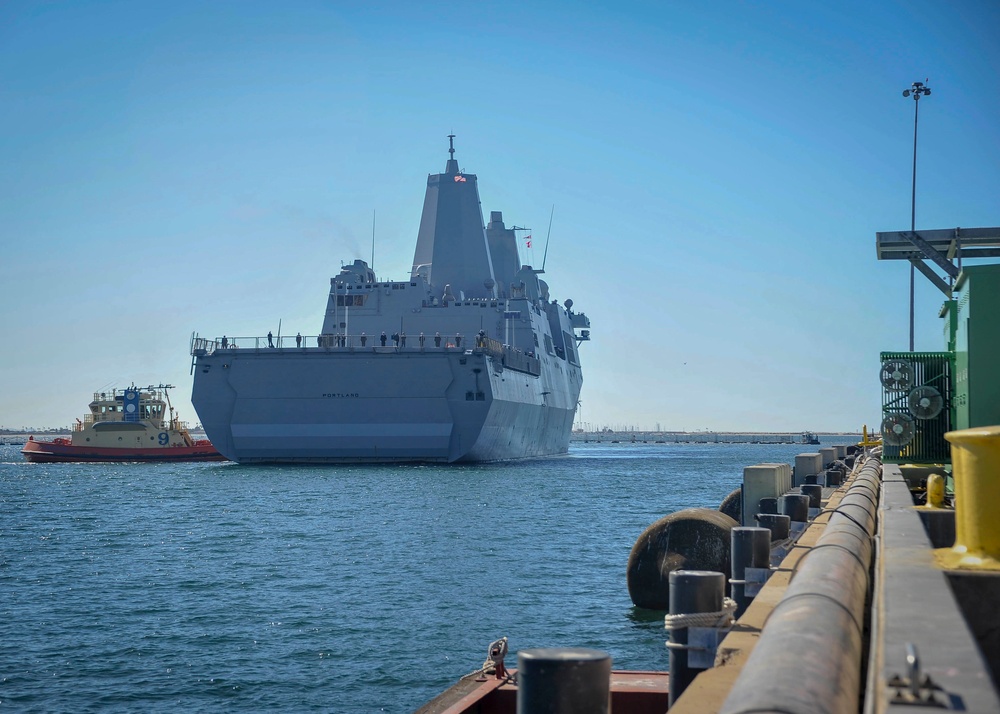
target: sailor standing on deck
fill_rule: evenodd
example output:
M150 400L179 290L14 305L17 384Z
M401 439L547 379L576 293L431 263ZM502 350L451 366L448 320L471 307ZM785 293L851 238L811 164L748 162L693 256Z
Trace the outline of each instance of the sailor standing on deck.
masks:
M385 332L383 331L381 334L380 338L381 346L384 347L386 346L387 337Z
M269 331L267 335L268 342L268 346L269 348L273 348L274 347L273 340L273 336L271 331Z
M366 333L362 332L360 336L360 342L362 347L365 347L367 339Z
M434 339L434 343L435 347L440 347L441 343L441 337L440 332L436 332Z
M301 347L302 337L300 333L297 333L296 338L296 345L297 347Z

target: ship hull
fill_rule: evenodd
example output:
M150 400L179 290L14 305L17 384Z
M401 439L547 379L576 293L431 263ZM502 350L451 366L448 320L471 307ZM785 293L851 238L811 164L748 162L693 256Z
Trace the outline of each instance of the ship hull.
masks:
M243 463L471 462L509 460L566 454L581 378L561 371L556 384L549 376L527 374L504 368L481 350L398 351L388 347L364 351L333 353L319 349L302 349L218 352L198 357L192 400L210 440L227 458Z
M196 443L192 446L177 446L153 448L106 448L86 446L77 446L49 441L32 440L25 443L22 453L27 461L39 463L82 462L171 462L222 461L226 458L209 443Z

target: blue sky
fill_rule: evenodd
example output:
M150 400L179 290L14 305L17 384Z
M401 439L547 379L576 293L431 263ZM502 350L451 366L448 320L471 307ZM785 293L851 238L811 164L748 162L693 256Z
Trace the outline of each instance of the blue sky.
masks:
M595 426L679 429L846 430L879 422L878 352L908 348L907 266L875 260L875 231L909 228L914 106L901 90L926 77L934 93L921 101L917 193L917 228L1000 226L1000 4L981 2L731 2L681 3L7 2L0 7L0 298L6 347L0 354L0 426L65 426L82 413L94 390L130 384L175 383L174 403L191 423L189 335L253 335L320 331L329 282L344 262L370 257L373 211L376 216L375 269L383 280L409 275L427 174L443 171L450 132L463 170L477 174L484 212L502 209L506 222L533 227L533 247L522 259L539 265L551 209L555 210L545 274L553 295L591 316L593 341L583 346L582 421ZM918 274L916 348L943 349L939 292Z

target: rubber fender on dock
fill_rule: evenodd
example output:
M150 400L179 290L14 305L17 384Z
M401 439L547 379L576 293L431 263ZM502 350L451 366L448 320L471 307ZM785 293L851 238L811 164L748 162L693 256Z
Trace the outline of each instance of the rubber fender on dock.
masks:
M774 605L755 645L719 710L720 714L758 714L762 712L783 712L787 714L836 714L859 711L859 696L863 681L862 663L867 622L866 606L873 553L881 479L881 462L872 456L852 479L838 507L832 510L819 538L798 561L794 577L779 602Z
M717 510L702 508L692 508L673 513L653 523L638 538L630 553L627 569L627 584L630 597L635 605L642 608L665 611L669 609L669 574L675 570L704 570L728 573L730 568L731 530L739 525L735 519Z
M742 485L729 494L721 503L718 510L723 513L734 519L738 525L742 515Z

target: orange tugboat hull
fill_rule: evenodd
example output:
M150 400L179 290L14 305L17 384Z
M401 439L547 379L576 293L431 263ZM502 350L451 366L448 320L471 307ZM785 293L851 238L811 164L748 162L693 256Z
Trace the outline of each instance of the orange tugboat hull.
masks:
M84 446L75 446L67 439L56 439L52 441L38 441L31 439L23 446L22 453L27 461L45 463L70 462L176 462L199 461L225 461L225 457L216 450L208 440L198 440L191 446L177 446L142 448L107 448Z

